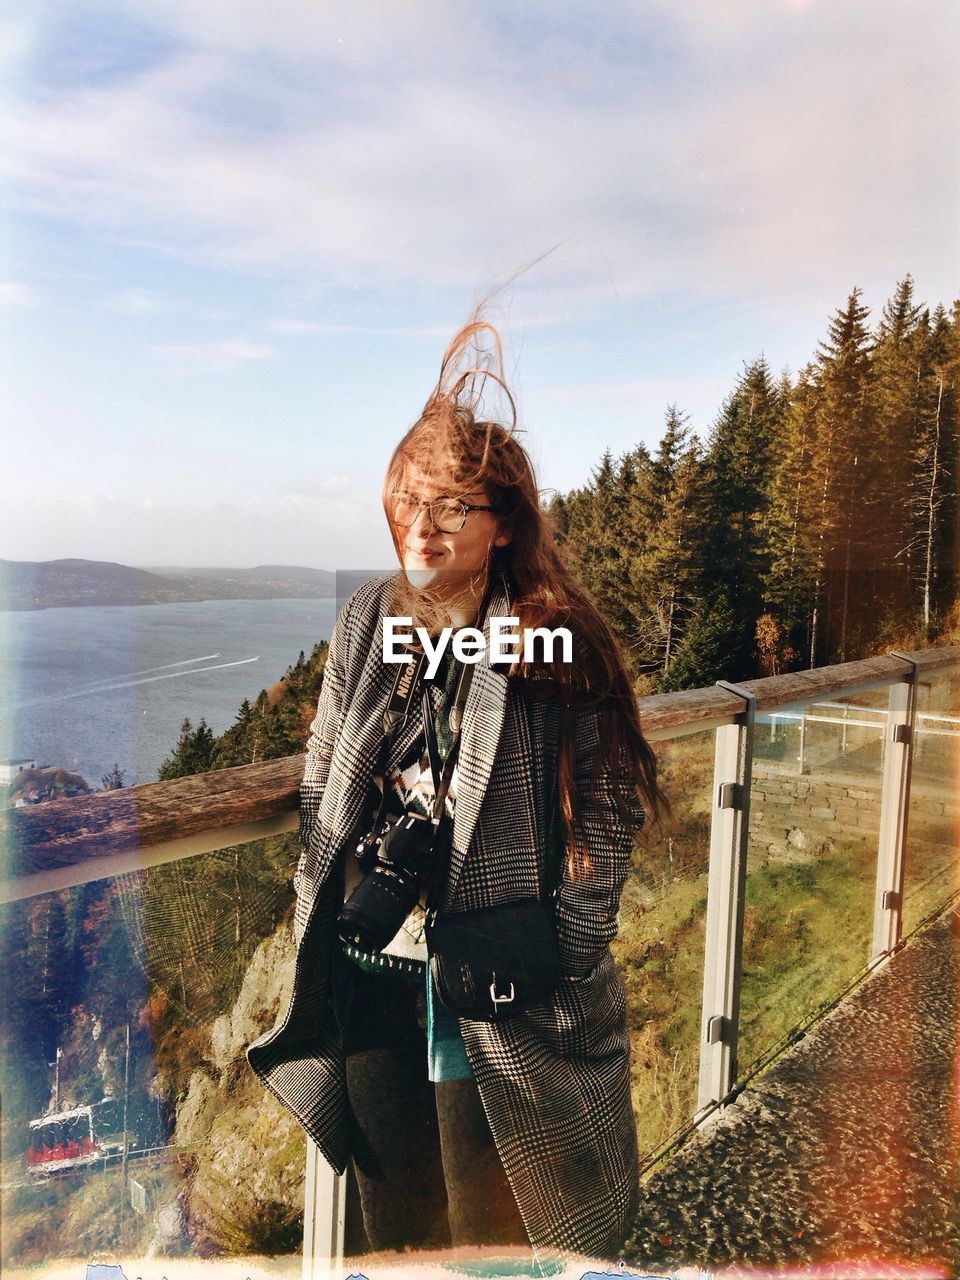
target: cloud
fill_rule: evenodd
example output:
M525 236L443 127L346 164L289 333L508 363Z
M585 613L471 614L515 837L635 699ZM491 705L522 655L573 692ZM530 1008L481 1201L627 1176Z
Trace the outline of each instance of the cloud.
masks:
M190 47L266 59L275 58L287 66L311 68L319 63L361 72L373 66L388 69L413 56L423 57L426 51L461 63L470 60L470 43L483 39L483 24L462 7L454 8L442 0L418 0L413 6L398 6L391 0L325 0L321 6L298 0L273 0L269 6L251 5L243 0L147 0L118 0L114 7L139 21L150 19Z
M538 287L565 291L575 316L583 306L670 292L823 294L900 272L944 274L942 246L953 242L959 173L946 159L937 122L954 118L960 105L953 55L958 10L945 0L921 0L908 17L894 1L754 5L702 0L677 7L614 2L592 26L573 5L534 6L517 16L496 5L473 14L437 3L310 5L291 0L264 7L223 0L115 5L162 29L176 51L125 75L52 87L6 113L7 183L22 206L216 265L318 275L327 283L389 290L474 288L567 235L574 238L535 272Z
M76 556L135 564L243 564L284 563L330 568L392 563L393 554L376 493L359 494L344 477L332 477L313 488L228 500L180 502L161 495L143 495L135 499L120 499L98 492L50 491L38 500L16 498L0 511L0 543L5 557L36 560Z
M134 316L155 314L166 310L166 304L150 292L142 289L131 288L112 293L103 298L101 303L102 309L121 315Z
M0 281L0 306L19 308L29 308L37 306L39 301L35 292L31 287L20 282L12 281Z
M267 325L271 331L290 336L362 336L418 338L446 338L456 328L455 324L427 326L387 326L383 327L280 318Z
M182 343L155 345L149 349L171 363L181 373L220 372L235 368L243 364L272 358L276 353L274 348L264 344L250 342L240 338L201 343Z
M541 390L538 399L548 405L569 405L573 410L585 405L597 410L631 414L655 412L662 416L667 406L674 403L683 412L691 404L708 404L718 406L730 391L729 380L710 378L655 378L607 383L555 384Z

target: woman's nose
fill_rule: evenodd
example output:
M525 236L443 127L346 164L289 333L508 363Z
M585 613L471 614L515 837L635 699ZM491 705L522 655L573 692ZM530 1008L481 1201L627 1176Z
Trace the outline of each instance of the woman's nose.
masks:
M434 529L428 504L420 505L413 527L414 532L419 536L425 539L431 535Z

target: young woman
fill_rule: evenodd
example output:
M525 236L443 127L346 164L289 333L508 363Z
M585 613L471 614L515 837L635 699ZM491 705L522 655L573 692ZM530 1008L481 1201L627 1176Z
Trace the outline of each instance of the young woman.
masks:
M662 802L653 753L643 738L630 683L612 633L564 566L540 506L532 465L510 426L486 420L479 407L486 390L499 387L512 411L494 329L476 320L459 333L444 356L439 383L389 461L382 499L402 570L396 577L368 581L343 605L331 642L301 790L301 857L295 880L298 953L293 997L283 1022L249 1049L251 1066L300 1121L335 1171L355 1163L367 1237L373 1248L512 1241L614 1258L629 1227L637 1189L637 1150L630 1098L625 997L609 951L636 830ZM380 951L342 924L374 875L361 837L442 807L441 871L426 872L440 916L556 894L552 918L560 975L549 995L514 1016L490 1021L455 1016L443 1007L428 971L422 901L404 905ZM384 718L398 669L383 662L384 617L409 617L431 635L476 623L489 635L491 617L519 618L521 628L565 626L573 636L573 656L475 664L464 701L461 663L450 657L384 749ZM435 805L442 763L457 742L447 797ZM474 354L485 339L493 348L478 368Z

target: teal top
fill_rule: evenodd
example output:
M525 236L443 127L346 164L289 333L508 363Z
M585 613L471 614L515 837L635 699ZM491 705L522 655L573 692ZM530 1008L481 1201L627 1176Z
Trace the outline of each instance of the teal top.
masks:
M473 1075L466 1052L458 1017L443 1005L437 994L431 974L427 968L426 983L427 999L428 1079L433 1082L466 1079Z

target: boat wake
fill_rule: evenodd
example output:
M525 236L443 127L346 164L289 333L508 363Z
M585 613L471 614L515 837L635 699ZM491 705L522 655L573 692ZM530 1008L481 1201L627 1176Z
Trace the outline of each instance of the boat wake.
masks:
M189 666L220 656L216 653L198 658L194 658L147 669L122 676L86 684L66 693L28 700L14 705L15 709L73 699L170 679L180 678L205 672L251 664L260 660L260 655L241 660L202 666ZM189 667L185 670L167 670L174 667Z

